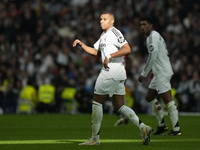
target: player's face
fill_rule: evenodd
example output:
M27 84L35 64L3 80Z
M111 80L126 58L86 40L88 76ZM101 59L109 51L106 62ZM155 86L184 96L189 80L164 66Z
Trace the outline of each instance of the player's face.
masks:
M113 27L114 19L112 15L108 14L102 14L100 17L100 23L102 30L106 31L105 32L112 27Z
M150 24L146 21L140 21L140 28L142 33L146 35L149 35L152 30L152 24Z

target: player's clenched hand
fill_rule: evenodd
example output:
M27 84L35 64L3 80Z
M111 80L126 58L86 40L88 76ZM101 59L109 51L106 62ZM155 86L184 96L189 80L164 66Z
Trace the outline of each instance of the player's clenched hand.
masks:
M76 45L81 46L82 44L82 42L80 40L76 39L73 43L73 47L78 46Z
M140 82L143 82L143 78L144 78L141 74L138 78L139 83Z
M103 65L104 63L104 68L107 69L107 68L110 69L108 66L108 64L109 60L106 56L104 61Z

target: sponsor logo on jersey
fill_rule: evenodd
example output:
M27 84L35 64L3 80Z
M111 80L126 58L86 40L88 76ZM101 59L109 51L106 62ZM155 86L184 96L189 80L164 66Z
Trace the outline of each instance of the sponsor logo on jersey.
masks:
M107 37L106 35L104 38L104 41L106 41Z
M106 47L106 44L100 44L100 48L102 48Z
M104 49L106 46L106 44L100 44L100 48L103 52L104 50Z

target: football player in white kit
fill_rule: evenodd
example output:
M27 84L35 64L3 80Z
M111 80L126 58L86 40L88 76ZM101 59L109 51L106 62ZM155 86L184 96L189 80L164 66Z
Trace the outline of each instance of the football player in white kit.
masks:
M126 72L123 63L123 56L132 52L129 45L125 39L120 31L114 27L114 16L111 12L105 11L107 12L102 13L100 17L100 24L103 31L98 41L94 45L94 49L93 47L89 47L83 43L78 39L75 40L73 44L74 48L77 45L81 46L86 52L93 55L97 55L98 51L101 51L102 63L102 69L96 81L94 92L94 98L92 106L92 116L91 120L92 130L92 134L91 138L87 141L78 145L100 145L100 128L103 117L103 111L102 106L108 95L111 100L113 104L114 109L120 113L125 116L136 126L140 129L143 141L143 145L147 145L150 141L150 136L153 129L149 126L145 125L138 117L132 109L124 105L124 101L125 89L124 83L126 78Z
M141 32L147 36L146 43L149 55L144 69L138 79L140 83L141 82L142 82L144 77L147 77L151 70L153 74L153 78L150 83L146 96L147 101L150 103L155 113L159 124L156 132L154 132L154 136L164 132L168 130L168 128L166 124L165 123L160 103L158 102L156 98L158 94L160 95L167 107L168 111L169 117L172 123L172 130L168 133L163 135L181 135L178 117L178 112L177 107L174 102L171 95L171 87L170 80L173 74L172 68L170 62L168 55L168 50L167 50L165 42L162 36L157 32L153 29L153 20L149 17L145 17L140 20L140 22Z

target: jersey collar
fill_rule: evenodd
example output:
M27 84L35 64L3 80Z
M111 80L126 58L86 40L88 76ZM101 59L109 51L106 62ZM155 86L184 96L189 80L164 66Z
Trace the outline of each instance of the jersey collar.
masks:
M112 27L106 32L104 31L103 33L105 34L109 32L110 30L114 28L114 26Z

